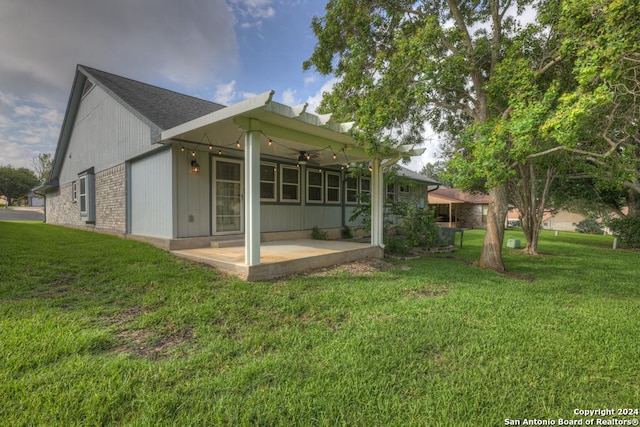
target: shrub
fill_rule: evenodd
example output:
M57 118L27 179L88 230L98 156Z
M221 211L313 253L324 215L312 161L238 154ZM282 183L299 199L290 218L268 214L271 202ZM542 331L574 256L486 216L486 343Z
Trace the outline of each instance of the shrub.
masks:
M619 243L621 247L634 248L640 248L640 215L635 215L633 216L611 220L610 227L614 235L619 239Z
M438 228L435 223L434 212L430 209L424 209L416 207L408 207L404 216L400 219L399 226L401 233L409 239L409 243L413 246L424 246L436 243L437 233Z
M386 238L385 247L385 252L390 254L395 255L405 256L409 254L412 246L409 241L409 240L402 236L390 236Z
M342 228L341 233L341 235L343 239L351 239L353 236L351 229L348 225L346 225Z
M327 240L328 238L328 232L321 230L316 226L314 226L312 230L312 238L316 240Z
M576 226L576 231L580 233L591 234L603 234L604 232L600 223L599 223L594 219L588 218L579 222Z

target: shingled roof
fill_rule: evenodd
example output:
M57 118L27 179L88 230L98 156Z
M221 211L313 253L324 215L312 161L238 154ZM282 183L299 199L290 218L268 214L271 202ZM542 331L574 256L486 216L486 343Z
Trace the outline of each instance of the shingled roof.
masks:
M164 131L225 107L222 105L179 93L95 69L79 64L79 69L91 78L96 80L103 87L144 117Z

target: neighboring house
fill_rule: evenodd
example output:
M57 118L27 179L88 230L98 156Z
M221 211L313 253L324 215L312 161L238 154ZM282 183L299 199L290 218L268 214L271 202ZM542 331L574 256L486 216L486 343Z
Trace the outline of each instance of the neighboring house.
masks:
M386 195L385 200L388 204L395 202L403 202L421 208L425 208L429 204L427 194L431 186L437 186L440 184L433 179L401 166L397 164L395 174L400 177L411 181L407 184L399 183L390 183L386 185L385 190Z
M27 206L34 207L44 207L44 198L40 195L33 192L29 192L26 197L27 197Z
M570 212L565 210L561 210L554 213L547 211L543 216L543 220L542 225L544 229L560 231L576 231L577 224L586 219L586 216L582 214Z
M558 231L568 231L575 232L577 224L586 219L585 215L561 209L560 211L554 212L546 210L543 215L542 226L543 229ZM507 218L507 226L521 226L519 209L515 208L511 208L508 213Z
M485 228L489 201L489 196L485 194L475 193L468 193L458 189L452 188L439 188L428 193L428 203L435 211L436 219L436 223L441 226L452 228Z
M382 247L382 220L385 192L382 176L383 168L404 157L420 153L405 145L386 154L370 154L348 134L349 124L332 122L329 117L306 113L306 104L293 107L274 102L269 92L227 107L80 65L77 69L54 160L50 182L45 185L47 222L82 227L147 238L160 246L170 249L206 245L213 240L239 236L246 241L246 264L250 266L260 263L260 240L271 234L298 236L316 227L333 231L350 224L348 219L358 203L360 193L369 193L372 201L372 245ZM353 162L370 162L371 176L350 177L348 170Z
M543 229L562 231L576 231L576 225L582 220L586 219L586 216L577 213L573 213L565 210L561 210L554 213L550 211L546 210L543 215L542 226ZM507 216L507 225L519 227L521 226L520 213L518 209L514 207L509 210Z

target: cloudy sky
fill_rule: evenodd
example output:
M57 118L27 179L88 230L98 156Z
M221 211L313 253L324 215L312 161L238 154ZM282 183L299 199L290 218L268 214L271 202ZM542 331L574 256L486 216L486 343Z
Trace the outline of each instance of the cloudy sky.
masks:
M317 41L310 27L312 16L323 16L325 1L318 0L1 0L0 5L0 165L31 167L31 160L38 153L54 153L77 63L227 105L268 90L276 90L275 100L292 105L308 101L313 108L319 103L322 91L330 86L330 78L302 70L302 62L310 56ZM426 157L412 162L411 168L419 170L425 162Z

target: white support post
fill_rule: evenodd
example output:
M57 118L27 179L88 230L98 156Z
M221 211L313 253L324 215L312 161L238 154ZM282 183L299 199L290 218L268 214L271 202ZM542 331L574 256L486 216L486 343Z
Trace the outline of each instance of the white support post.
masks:
M260 132L255 130L250 130L245 133L245 166L244 164L245 186L245 263L249 266L260 265L260 153ZM257 128L252 126L253 129Z
M381 160L377 158L373 160L372 167L372 171L371 206L371 245L384 248L383 237L383 220L384 198L384 190L383 173L381 165Z

